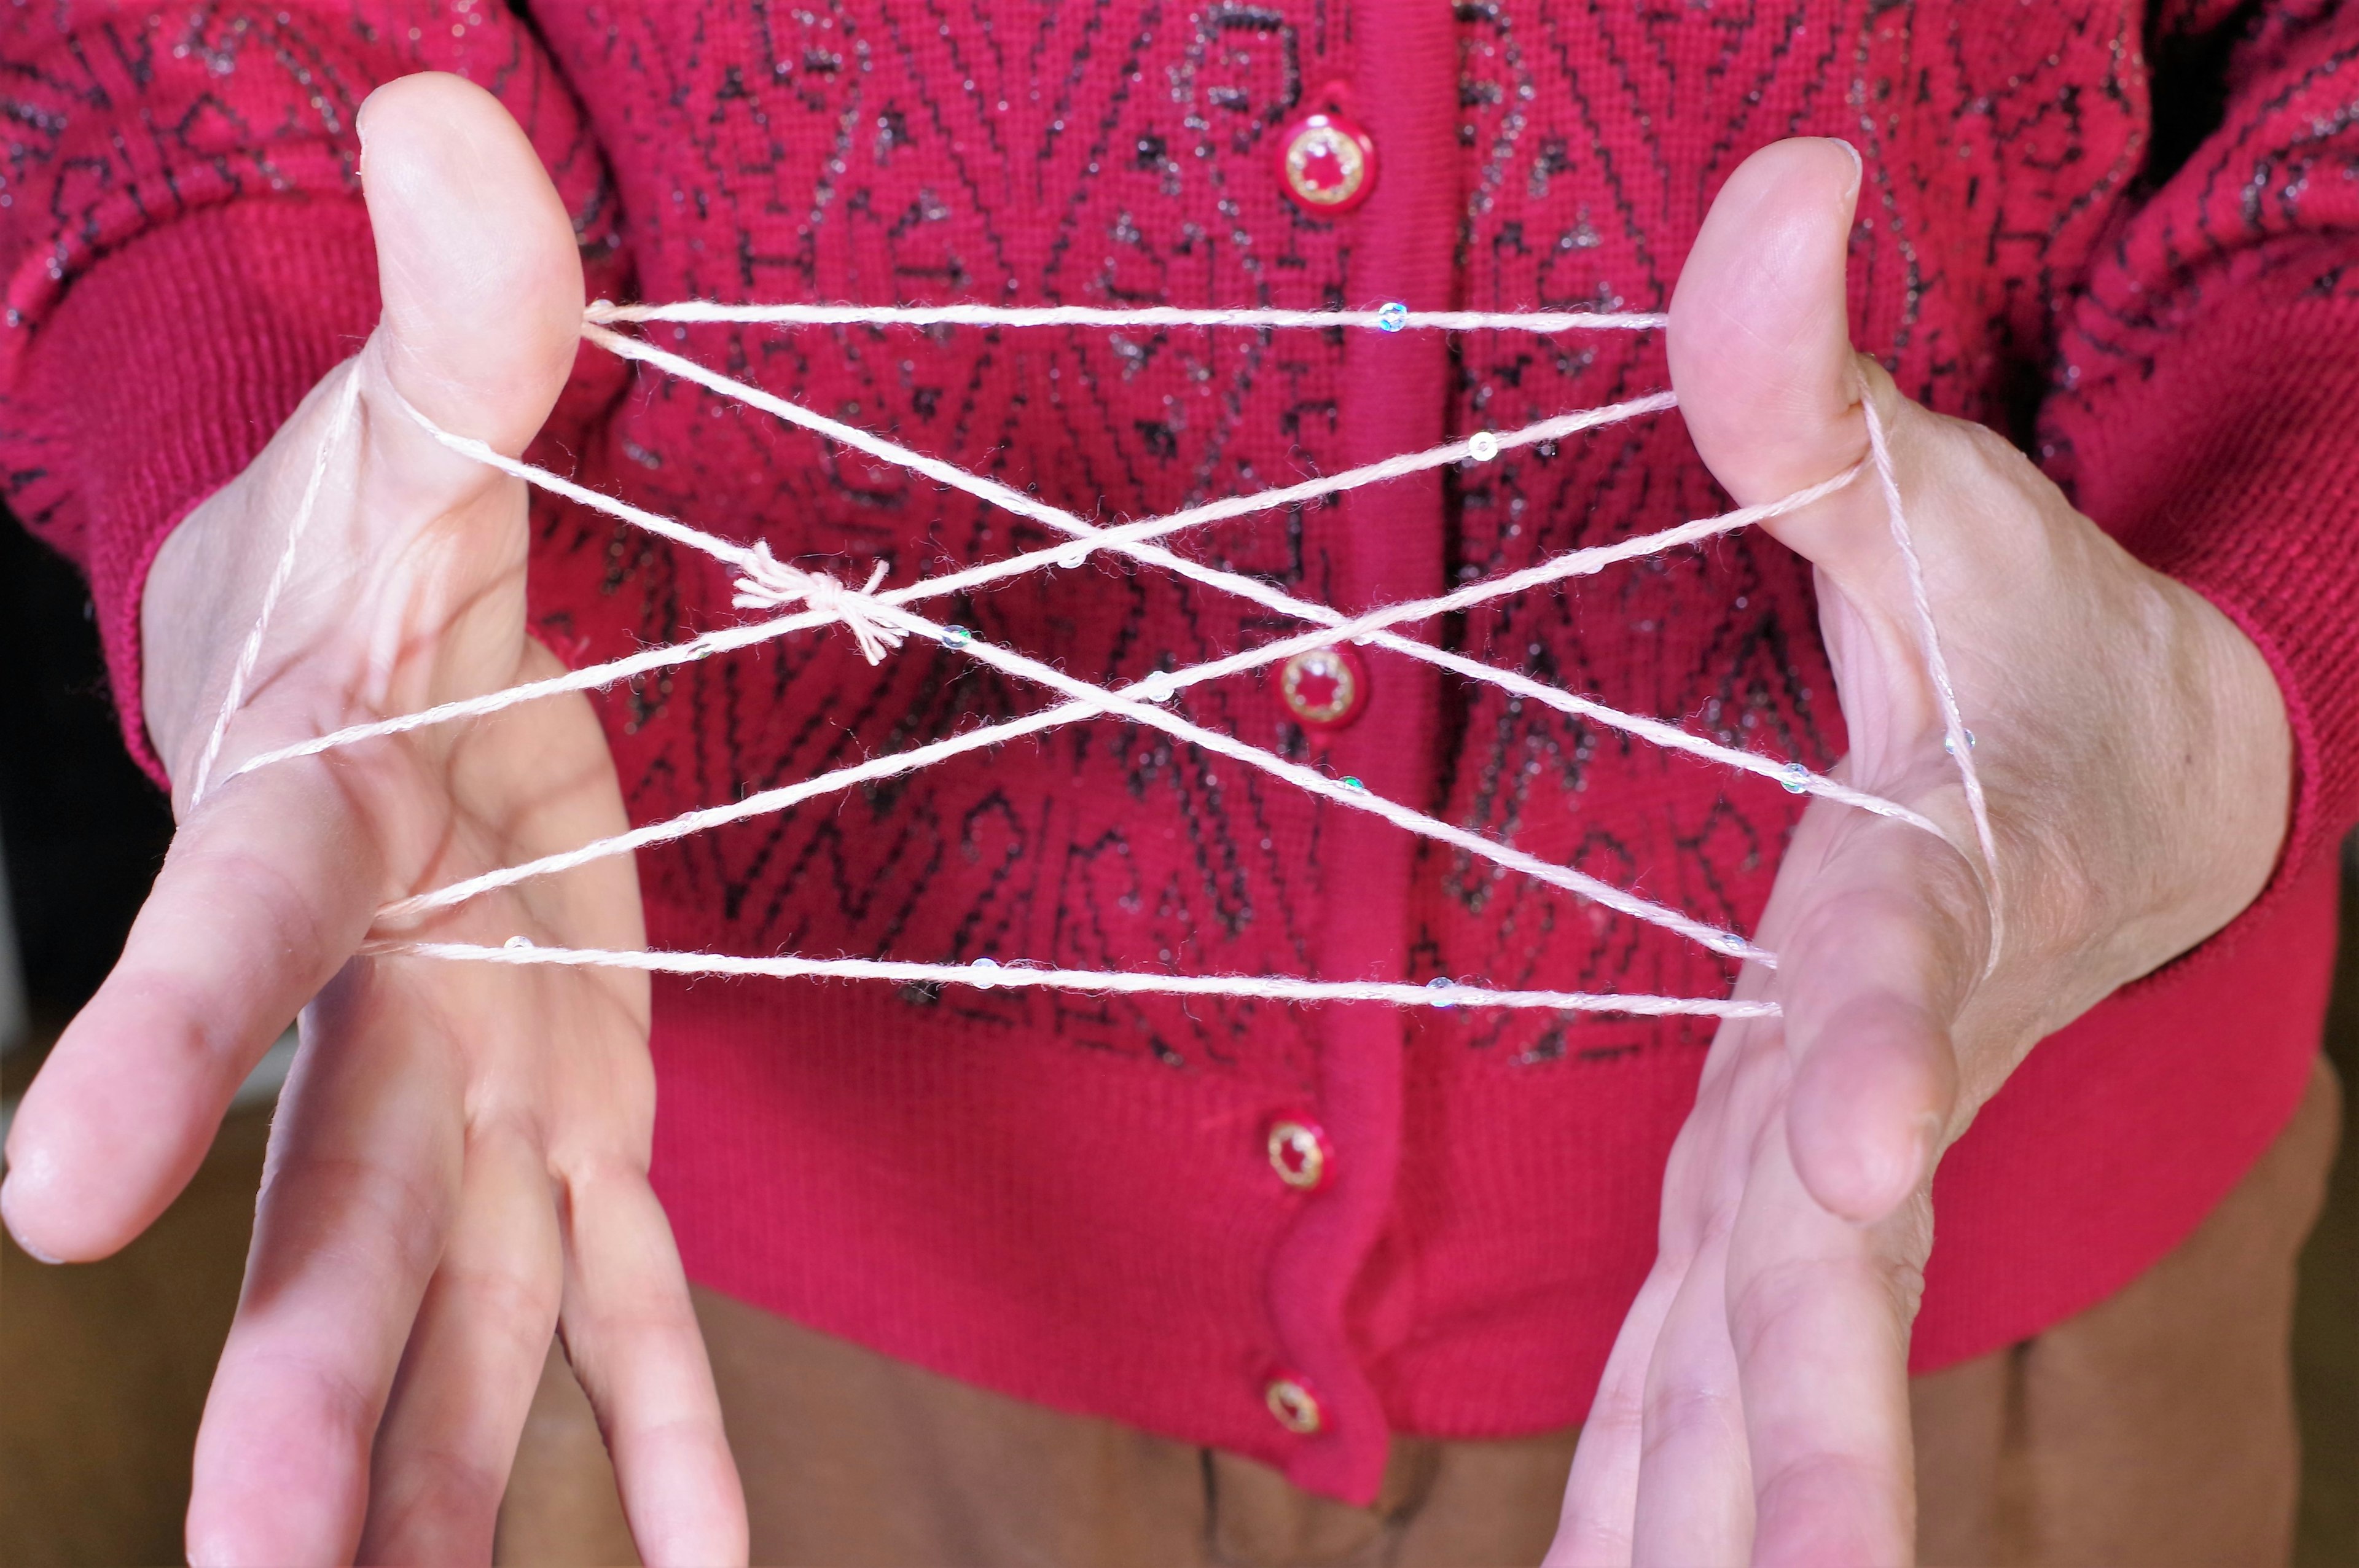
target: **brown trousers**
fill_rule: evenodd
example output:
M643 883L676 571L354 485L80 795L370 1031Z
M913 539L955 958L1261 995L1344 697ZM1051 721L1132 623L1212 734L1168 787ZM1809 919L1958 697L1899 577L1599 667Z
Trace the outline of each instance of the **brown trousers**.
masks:
M902 1365L709 1292L697 1302L746 1489L756 1563L903 1567L1077 1564L1077 1568L1273 1568L1295 1564L1455 1568L1538 1562L1551 1538L1577 1429L1495 1443L1397 1439L1380 1499L1366 1509L1301 1493L1263 1465L1095 1420L1061 1414ZM2288 1351L2297 1254L2320 1208L2341 1119L2339 1088L2322 1060L2294 1120L2245 1181L2183 1245L2115 1297L2027 1342L1915 1382L1921 1558L1947 1564L2269 1564L2289 1554L2299 1466ZM594 1422L562 1360L552 1359L523 1441L501 1522L498 1556L506 1563L572 1564L634 1562Z

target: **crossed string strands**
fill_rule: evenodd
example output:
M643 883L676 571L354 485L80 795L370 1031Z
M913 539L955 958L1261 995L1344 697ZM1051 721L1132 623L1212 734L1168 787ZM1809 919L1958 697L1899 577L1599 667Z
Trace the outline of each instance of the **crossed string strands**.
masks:
M1944 837L1937 825L1909 808L1815 773L1400 635L1390 628L1573 579L1743 528L1813 503L1875 468L1915 599L1920 638L1988 875L1996 865L1984 800L1940 647L1883 430L1869 403L1870 459L1790 495L1611 545L1581 549L1441 595L1349 616L1244 575L1177 556L1153 541L1215 522L1318 501L1364 485L1562 438L1674 407L1668 392L1589 409L1161 516L1109 527L612 330L610 324L656 322L791 326L1155 327L1567 331L1659 330L1664 316L1571 312L1415 312L1395 303L1372 311L1105 309L1089 307L883 308L843 306L613 305L601 300L586 310L582 336L616 354L743 402L801 428L1040 523L1069 541L881 591L883 562L859 588L775 558L766 542L745 546L587 488L441 427L404 401L401 411L449 449L737 568L735 608L799 610L552 677L337 731L248 758L223 782L273 765L571 691L589 690L821 626L842 627L872 666L919 637L1062 696L1058 705L446 885L384 906L379 924L411 921L502 888L689 835L1093 717L1118 717L1269 773L1309 793L1665 928L1723 954L1775 968L1776 957L1735 933L1479 835L1172 714L1166 706L1185 688L1346 641L1387 649L1582 719ZM1238 596L1311 627L1295 637L1103 688L908 608L1052 566L1078 567L1101 549ZM616 967L669 973L821 978L1309 1001L1368 1000L1405 1006L1472 1006L1725 1018L1775 1015L1775 1001L1499 989L1460 982L1318 981L1287 977L1077 970L981 958L968 964L545 947L518 935L504 946L378 938L363 952L496 963ZM195 775L191 803L202 797L319 499L330 456L354 422L357 376L348 379Z

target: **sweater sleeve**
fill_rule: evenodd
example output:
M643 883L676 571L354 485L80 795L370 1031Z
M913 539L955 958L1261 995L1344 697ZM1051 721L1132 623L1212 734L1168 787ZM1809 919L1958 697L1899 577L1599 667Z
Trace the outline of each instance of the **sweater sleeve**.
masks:
M2279 679L2296 744L2293 808L2279 867L2256 909L2290 883L2359 816L2359 5L2321 0L2234 11L2210 0L2164 16L2156 51L2157 167L2150 192L2123 219L2084 287L2061 307L2055 384L2041 415L2041 458L2081 505L2144 561L2203 593L2251 637ZM2200 62L2209 80L2192 79L2179 62ZM2175 124L2194 105L2202 124Z
M587 262L617 251L609 183L577 105L529 28L501 4L396 0L297 0L191 6L54 0L15 9L0 26L0 66L12 131L0 162L0 485L18 519L88 572L112 687L132 753L161 782L139 715L139 603L149 563L176 522L247 464L320 375L359 348L378 315L375 255L358 184L357 108L376 84L423 69L456 71L493 90L532 137L573 215Z

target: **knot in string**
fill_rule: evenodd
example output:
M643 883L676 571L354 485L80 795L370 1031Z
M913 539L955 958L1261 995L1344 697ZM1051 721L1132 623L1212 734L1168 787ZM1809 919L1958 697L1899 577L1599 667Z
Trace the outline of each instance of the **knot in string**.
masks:
M746 574L736 579L734 604L738 609L765 610L800 602L815 612L832 618L851 633L864 658L871 666L880 664L886 652L898 648L906 637L905 630L881 620L876 603L869 597L886 575L887 564L878 561L866 583L855 590L827 573L807 571L776 559L766 542L756 542L740 561Z

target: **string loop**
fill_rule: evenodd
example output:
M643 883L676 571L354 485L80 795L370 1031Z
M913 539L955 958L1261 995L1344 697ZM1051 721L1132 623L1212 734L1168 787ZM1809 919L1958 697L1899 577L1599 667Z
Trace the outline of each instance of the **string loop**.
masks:
M1061 705L491 872L387 904L379 920L413 918L519 881L663 841L1095 715L1116 714L1280 777L1301 789L1667 928L1718 952L1774 968L1777 957L1737 935L1389 801L1163 710L1187 687L1345 639L1379 645L1664 746L1712 759L1940 835L1919 813L1789 763L1741 752L1405 637L1386 629L1706 539L1806 506L1874 469L1909 573L1931 672L1994 885L1995 860L1980 784L1939 643L1881 427L1869 411L1870 460L1784 498L1631 540L1577 551L1437 598L1348 617L1247 577L1170 553L1148 541L1189 527L1329 497L1343 490L1544 443L1676 406L1669 393L1628 400L1152 519L1104 527L997 481L932 459L607 328L607 323L665 321L749 325L1368 327L1382 330L1655 330L1662 316L1528 313L1328 311L850 307L615 306L601 300L585 312L582 336L622 356L748 404L789 423L1048 525L1068 540L879 594L888 567L880 560L861 587L777 559L766 540L745 546L605 495L442 428L395 395L402 410L449 449L735 567L734 607L800 611L518 687L356 727L250 759L236 773L429 724L488 713L559 691L588 689L809 627L841 625L872 667L919 632L1064 696ZM1094 687L1011 650L972 643L902 607L1060 563L1076 541L1228 591L1311 625L1311 631L1122 687ZM1451 987L1445 1000L1403 982L1320 982L1278 977L1190 976L995 965L983 979L969 968L880 960L516 948L381 939L364 950L445 959L621 967L689 973L921 979L935 983L1259 998L1286 1001L1362 1000L1420 1006L1485 1006L1744 1018L1777 1015L1776 1002ZM317 494L316 470L203 761L208 773ZM350 387L332 440L350 415Z

